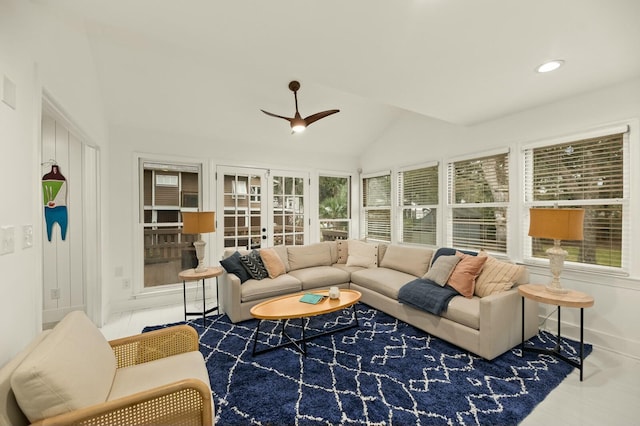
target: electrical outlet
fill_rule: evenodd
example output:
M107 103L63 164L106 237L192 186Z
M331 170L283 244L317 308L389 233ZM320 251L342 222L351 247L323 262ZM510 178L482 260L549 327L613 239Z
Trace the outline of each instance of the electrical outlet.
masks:
M14 252L14 226L4 226L0 228L0 255L8 254Z
M33 226L31 225L24 225L22 228L23 244L23 248L31 248L33 245Z
M55 288L50 290L51 299L56 300L60 298L60 290L59 288Z
M123 289L129 289L131 287L131 283L130 279L126 278L123 278L122 281L122 285Z

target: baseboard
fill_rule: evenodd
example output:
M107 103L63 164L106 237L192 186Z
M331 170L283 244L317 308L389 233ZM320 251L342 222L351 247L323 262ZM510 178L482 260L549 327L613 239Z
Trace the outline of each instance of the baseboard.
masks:
M585 326L584 331L584 342L592 345L597 348L605 350L636 359L640 359L640 341L635 341L608 334ZM562 321L561 326L561 336L574 340L579 341L580 337L580 325L574 323ZM557 319L551 316L545 320L541 328L557 335L558 327ZM541 323L545 317L539 316Z

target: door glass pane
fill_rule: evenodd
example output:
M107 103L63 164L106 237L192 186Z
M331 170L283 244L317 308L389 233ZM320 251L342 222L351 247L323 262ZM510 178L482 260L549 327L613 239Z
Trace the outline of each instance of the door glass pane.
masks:
M305 240L304 236L305 232L304 193L304 178L299 177L279 176L274 176L272 189L273 193L273 218L274 222L273 237L273 245L303 245Z
M223 209L224 237L224 248L230 247L250 249L262 247L262 225L261 221L262 207L261 187L262 179L259 175L250 173L244 174L224 174L224 205Z

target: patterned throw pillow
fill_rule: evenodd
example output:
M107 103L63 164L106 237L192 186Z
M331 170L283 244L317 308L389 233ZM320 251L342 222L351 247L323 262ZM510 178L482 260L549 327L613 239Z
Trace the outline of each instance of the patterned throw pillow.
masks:
M269 275L261 259L259 252L256 250L252 250L249 254L240 256L240 260L243 266L248 272L252 279L261 280L268 277Z
M524 266L501 261L489 255L485 252L481 251L478 256L487 258L486 262L481 273L477 279L474 294L480 297L483 297L509 290L525 270Z

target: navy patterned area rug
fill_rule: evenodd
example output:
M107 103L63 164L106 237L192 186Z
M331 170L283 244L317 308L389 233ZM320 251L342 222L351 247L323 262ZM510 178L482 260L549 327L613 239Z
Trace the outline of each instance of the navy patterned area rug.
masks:
M359 327L316 338L308 341L306 358L290 345L252 357L253 339L257 319L234 324L224 315L209 316L203 328L202 318L186 322L198 330L201 341L201 350L206 360L216 408L216 424L223 425L325 425L329 424L406 425L422 424L437 425L515 425L521 421L573 370L571 366L550 356L528 352L522 356L519 346L491 361L486 361L364 304L357 305ZM351 318L351 310L310 319L307 336L348 322ZM280 329L276 322L262 322L257 349L280 344ZM555 348L555 336L542 332L529 341L537 347ZM561 348L565 356L578 360L578 342L562 339ZM301 322L295 321L287 328L293 336L299 335ZM585 355L591 352L591 345L585 345ZM145 331L167 326L146 327Z

